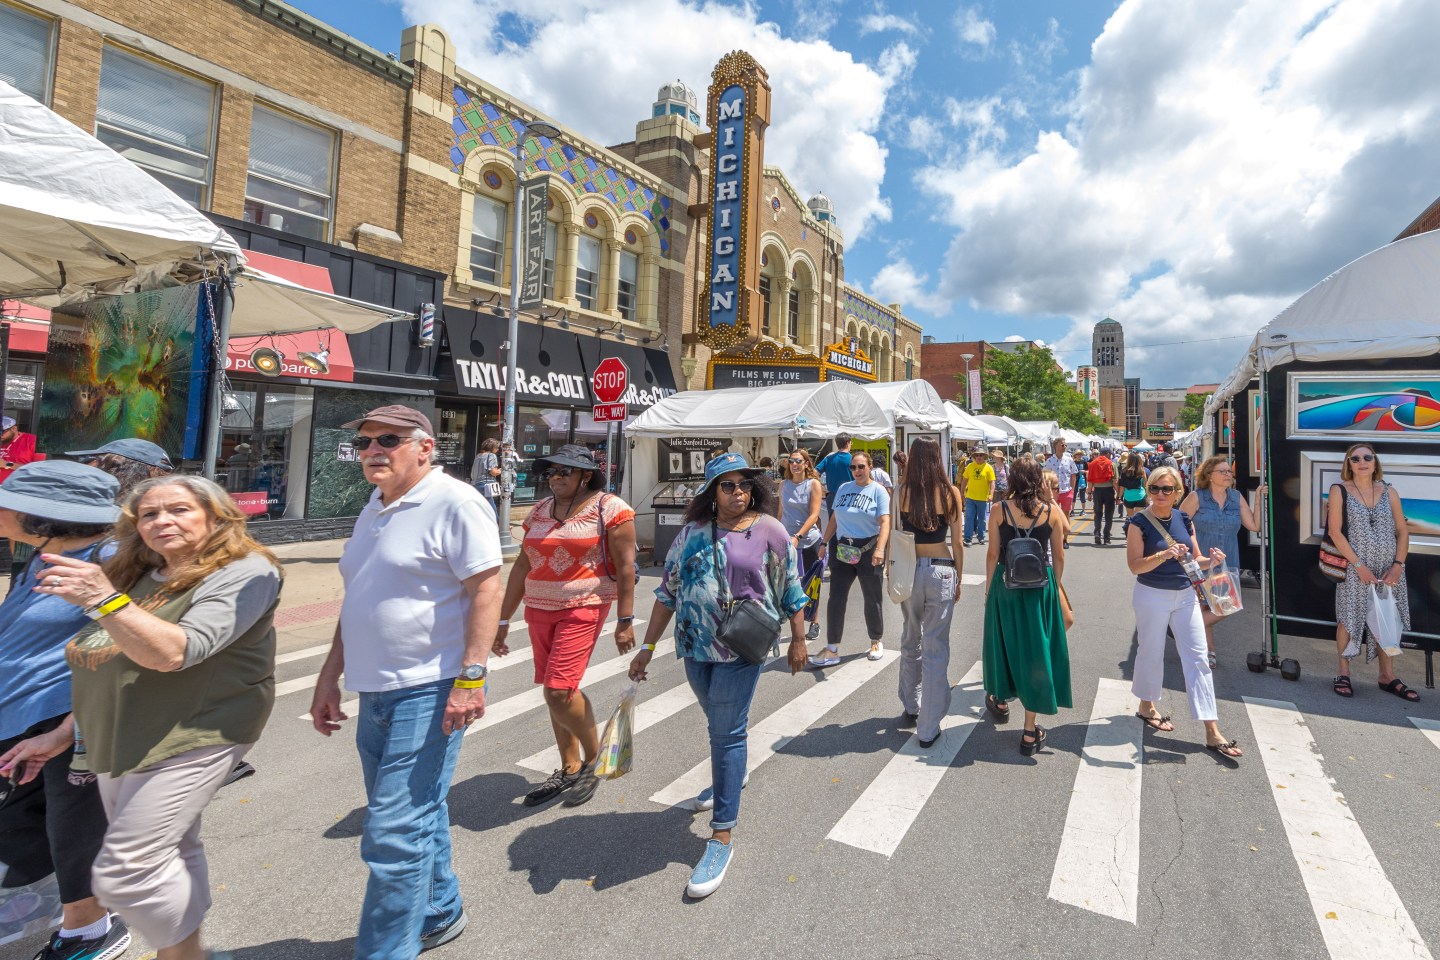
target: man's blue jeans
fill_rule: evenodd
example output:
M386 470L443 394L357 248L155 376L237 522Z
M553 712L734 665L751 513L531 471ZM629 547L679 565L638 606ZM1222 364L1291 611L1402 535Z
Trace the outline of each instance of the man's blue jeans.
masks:
M729 830L736 825L747 763L748 714L762 667L739 659L727 662L702 662L687 658L684 660L687 678L707 719L711 753L714 802L711 824L712 830Z
M966 498L964 502L964 529L963 538L967 543L977 537L983 540L986 536L990 501Z
M385 692L361 694L357 730L357 743L368 801L360 852L370 871L354 949L357 960L416 960L422 935L459 917L462 907L458 883L451 865L450 825L446 800L463 738L461 731L445 736L440 728L453 679Z

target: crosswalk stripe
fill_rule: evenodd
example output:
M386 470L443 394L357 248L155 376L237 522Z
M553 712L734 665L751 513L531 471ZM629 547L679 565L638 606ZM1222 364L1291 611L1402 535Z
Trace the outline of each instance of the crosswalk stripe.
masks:
M1293 703L1244 696L1259 753L1272 786L1272 792L1319 927L1332 960L1361 960L1393 956L1429 960L1432 956L1344 798L1327 775L1320 754L1303 716Z
M491 660L489 673L492 675L509 667L532 661L534 654L533 646L519 650L515 650L503 657L495 657ZM276 697L302 690L313 688L318 678L316 674L276 684ZM341 711L353 716L353 711L357 708L360 701L356 698L341 703ZM611 621L601 634L601 638L614 632L615 622ZM633 623L636 628L645 623L645 619L637 618ZM308 711L298 719L309 721L311 717Z
M524 692L507 698L494 704L487 704L485 715L469 727L464 733L468 736L543 706L544 702L544 688L534 687ZM627 671L633 657L627 654L614 657L600 664L589 666L580 687L584 688ZM654 655L662 656L673 649L673 637L658 642Z
M967 574L962 574L961 583L966 586L983 585L986 581L985 575Z
M1137 919L1143 736L1143 722L1133 715L1139 703L1125 682L1107 678L1100 678L1048 893L1049 898L1136 925Z
M775 753L896 659L896 652L887 650L877 661L861 658L828 672L823 682L819 682L749 729L747 756L747 774L752 773ZM708 756L688 772L649 798L654 802L670 807L689 800L711 783L711 763Z
M1440 721L1411 716L1410 720L1425 736L1435 747L1440 748Z
M942 738L927 750L919 745L918 733L910 738L828 834L828 839L891 857L958 753L979 723L977 713L984 705L983 663L977 661L954 689L950 709L941 722Z
M332 641L321 644L277 655L274 664L279 665L328 653L332 645Z

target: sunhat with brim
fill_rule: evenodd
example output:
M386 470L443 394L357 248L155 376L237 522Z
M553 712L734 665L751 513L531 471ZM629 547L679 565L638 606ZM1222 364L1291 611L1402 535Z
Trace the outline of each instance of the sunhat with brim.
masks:
M747 478L752 478L765 474L763 469L750 467L744 456L738 453L731 452L718 455L707 463L705 474L705 482L696 495L700 495L709 490L718 478L728 473L739 472Z
M588 488L592 490L599 489L604 483L603 471L590 449L580 444L564 444L555 453L534 459L533 472L536 476L543 475L544 471L552 466L574 468L591 472Z
M85 458L113 454L151 466L159 467L173 471L175 467L164 449L152 442L137 438L125 438L109 442L96 449L80 451L66 451L64 455L77 458Z
M98 469L74 461L48 460L29 463L20 467L0 485L0 507L36 517L66 522L88 524L114 524L121 512L114 502L120 485L116 478Z

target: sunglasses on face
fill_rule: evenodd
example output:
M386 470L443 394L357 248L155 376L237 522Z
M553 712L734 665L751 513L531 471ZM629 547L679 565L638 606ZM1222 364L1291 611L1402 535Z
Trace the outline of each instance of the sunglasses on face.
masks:
M870 468L866 465L860 464L850 466L850 472L857 472L867 470Z
M802 458L790 458L787 462L792 465L804 465L806 461Z
M543 479L548 480L559 478L568 478L575 472L576 468L568 466L559 466L546 469L541 475Z
M719 481L718 486L723 493L732 494L738 489L743 493L748 494L752 492L754 485L754 481L746 479L738 481L730 480L725 480Z
M356 436L352 442L354 447L361 452L368 449L372 443L377 443L382 449L393 449L403 443L418 439L413 437L403 437L393 434L386 434L376 437Z
M1370 454L1355 454L1348 458L1351 463L1367 462L1371 462L1376 458Z
M1149 492L1156 494L1170 495L1176 492L1177 488L1171 485L1152 485L1148 487Z

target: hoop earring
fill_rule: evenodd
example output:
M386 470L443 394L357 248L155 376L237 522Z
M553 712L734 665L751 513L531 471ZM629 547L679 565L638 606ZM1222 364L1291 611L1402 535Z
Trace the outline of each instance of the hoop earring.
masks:
M710 508L712 515L717 513L717 501L712 500Z

